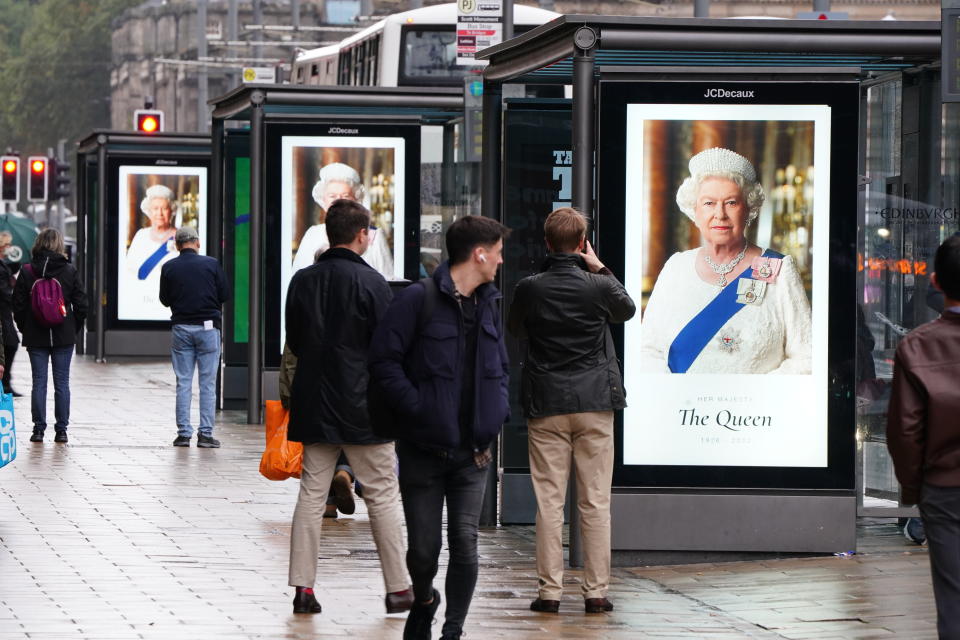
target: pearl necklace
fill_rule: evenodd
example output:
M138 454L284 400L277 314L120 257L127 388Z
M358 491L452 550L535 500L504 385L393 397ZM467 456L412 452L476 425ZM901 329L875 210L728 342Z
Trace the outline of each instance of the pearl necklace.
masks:
M724 288L727 284L726 274L730 273L739 263L745 256L747 246L746 243L744 247L734 259L727 263L716 263L705 252L704 257L705 261L718 276L717 284L720 288Z

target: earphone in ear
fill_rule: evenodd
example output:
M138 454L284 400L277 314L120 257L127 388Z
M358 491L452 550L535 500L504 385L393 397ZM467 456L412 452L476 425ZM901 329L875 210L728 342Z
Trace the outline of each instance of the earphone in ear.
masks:
M483 263L484 263L487 261L485 255L483 254L479 254L478 256L478 260Z

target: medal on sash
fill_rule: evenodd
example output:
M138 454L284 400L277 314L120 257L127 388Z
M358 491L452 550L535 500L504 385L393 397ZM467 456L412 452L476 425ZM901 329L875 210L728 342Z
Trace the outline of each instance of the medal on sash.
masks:
M721 351L732 354L738 351L741 343L741 340L739 331L735 329L723 329L717 334L716 339Z
M756 280L767 283L771 283L775 282L782 264L782 259L763 256L760 256L753 259L751 264L752 272L751 277Z
M767 285L767 281L756 280L749 278L740 278L738 282L736 302L742 304L759 304L762 300L765 294L765 290Z

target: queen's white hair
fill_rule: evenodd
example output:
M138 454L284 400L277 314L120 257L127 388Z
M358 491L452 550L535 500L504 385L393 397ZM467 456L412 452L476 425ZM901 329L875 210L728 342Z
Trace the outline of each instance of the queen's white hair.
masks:
M695 209L699 190L702 183L709 178L720 178L730 180L737 184L746 203L749 213L748 220L752 222L758 216L766 196L761 185L756 179L756 172L747 159L732 151L720 148L714 148L695 154L689 164L691 175L682 182L676 194L676 201L679 207L691 220L695 220Z
M146 191L144 199L141 201L140 208L143 213L148 216L150 215L149 209L150 201L158 198L167 200L171 208L171 211L176 211L178 204L175 199L175 193L168 187L161 184L151 185Z
M312 190L311 194L314 200L319 206L323 207L323 193L327 185L331 182L341 182L346 184L352 189L356 202L362 202L364 195L364 188L358 172L348 165L341 163L331 163L321 168L319 172L319 178Z

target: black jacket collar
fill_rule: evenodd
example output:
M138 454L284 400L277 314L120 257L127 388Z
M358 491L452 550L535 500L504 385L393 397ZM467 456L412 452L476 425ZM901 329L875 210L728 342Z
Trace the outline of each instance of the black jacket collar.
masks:
M349 249L341 247L332 247L323 253L317 262L320 262L332 259L344 259L363 264L369 266L359 254Z
M542 272L548 271L554 269L574 269L587 270L585 261L581 253L550 253L545 259L541 267Z
M444 261L435 270L433 276L439 290L447 295L451 297L455 297L455 286L450 273L450 268L449 261ZM500 292L492 282L480 284L475 291L478 302L483 302L489 299L500 297Z

